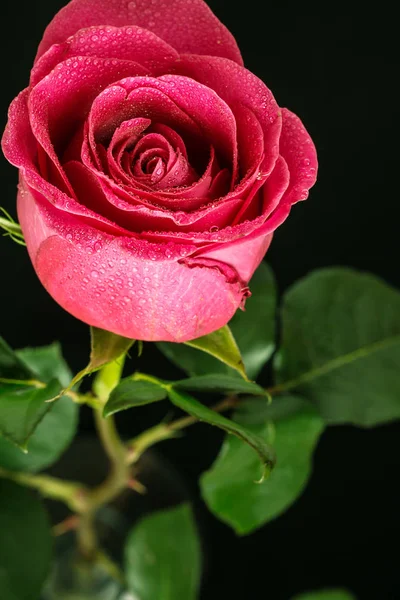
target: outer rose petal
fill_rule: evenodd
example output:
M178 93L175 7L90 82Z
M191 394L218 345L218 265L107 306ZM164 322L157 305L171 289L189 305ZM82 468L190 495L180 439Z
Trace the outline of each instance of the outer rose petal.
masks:
M290 174L290 185L283 199L285 203L293 204L301 200L307 199L309 190L315 183L317 175L318 164L316 150L311 138L301 121L296 115L287 109L282 109L283 124L280 145L280 152L288 166Z
M33 264L44 287L63 308L82 321L127 337L142 340L183 342L210 333L226 324L241 304L246 291L232 269L211 260L198 266L183 263L182 256L193 251L193 247L176 244L149 244L141 240L110 236L86 225L77 227L73 217L59 212L50 205L41 207L28 190L24 189L18 198L18 214Z
M8 161L15 166L19 168L34 167L33 162L36 156L37 150L37 142L32 132L30 124L27 104L28 102L30 90L26 88L15 98L10 105L8 112L8 120L1 142L3 152Z
M264 133L265 171L270 174L278 155L278 147L281 130L281 111L272 93L263 82L252 73L243 67L223 58L215 56L203 56L183 55L179 63L176 63L175 72L189 77L210 88L235 111L235 106L242 105L247 108L247 114L250 110L257 119ZM238 114L236 118L244 119L243 107Z
M37 61L31 72L31 86L35 85L55 68L58 63L77 56L90 56L100 58L113 58L133 61L150 70L154 76L155 70L164 72L168 69L168 65L179 59L179 54L170 46L150 31L136 27L125 27L121 28L109 27L92 27L87 29L81 30L61 44L55 44Z
M28 104L31 126L35 136L53 162L60 168L57 153L59 146L64 146L70 141L70 137L77 129L87 115L94 99L104 88L124 77L147 74L145 68L131 61L98 59L79 57L58 64L49 75L35 86L29 96Z
M238 63L243 64L240 52L232 35L212 12L203 0L141 0L73 0L57 14L47 28L37 54L36 60L53 44L62 42L81 29L96 25L126 26L134 25L148 29L173 46L178 52L219 56L228 58Z

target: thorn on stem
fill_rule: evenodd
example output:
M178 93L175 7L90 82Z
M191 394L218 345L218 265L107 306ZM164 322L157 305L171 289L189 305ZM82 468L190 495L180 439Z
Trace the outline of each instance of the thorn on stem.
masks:
M142 495L144 495L147 493L147 489L142 483L137 480L132 478L128 482L128 488Z
M76 529L79 523L79 515L71 515L61 522L56 525L52 528L53 535L57 537L62 535L68 532Z

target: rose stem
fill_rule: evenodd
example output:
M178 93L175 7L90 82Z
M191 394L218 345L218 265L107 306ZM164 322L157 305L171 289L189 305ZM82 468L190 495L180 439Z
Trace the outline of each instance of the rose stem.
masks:
M135 464L148 448L162 441L176 437L178 432L199 422L199 419L193 416L187 416L174 421L170 423L162 423L140 434L127 444L128 453L127 460L128 465ZM240 401L237 397L232 395L224 399L211 408L216 412L223 412L237 406Z
M87 502L87 508L81 515L77 529L77 535L78 547L82 556L88 560L93 560L98 554L99 547L95 527L96 514L99 508L113 500L130 485L131 475L130 469L126 459L127 450L118 433L113 416L104 419L102 414L104 406L114 386L118 384L122 372L123 360L119 359L118 363L106 365L99 373L93 386L97 392L99 403L92 406L96 430L105 452L109 459L111 467L106 479L97 487L89 491ZM112 375L112 383L110 386L110 375Z

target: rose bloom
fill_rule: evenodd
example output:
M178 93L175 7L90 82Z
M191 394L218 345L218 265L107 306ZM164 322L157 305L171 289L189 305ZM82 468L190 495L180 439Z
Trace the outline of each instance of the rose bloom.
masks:
M248 283L271 242L273 232L287 217L294 202L305 199L316 178L317 162L314 145L297 115L279 107L268 87L245 68L235 40L202 0L74 0L58 13L43 35L28 85L12 103L2 143L5 157L20 170L18 215L31 260L44 287L62 307L85 323L131 338L183 342L209 333L225 325L250 294Z

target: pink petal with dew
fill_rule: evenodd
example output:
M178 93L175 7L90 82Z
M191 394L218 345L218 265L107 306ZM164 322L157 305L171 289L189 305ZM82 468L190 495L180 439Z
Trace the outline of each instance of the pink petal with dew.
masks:
M31 72L31 86L35 85L55 68L57 64L71 58L83 56L106 59L116 59L132 61L142 66L154 75L165 73L170 65L179 59L179 54L169 45L150 31L136 27L91 27L80 31L62 43L51 46L47 51L36 63Z
M150 244L145 241L112 236L76 222L75 217L61 213L50 205L45 206L25 189L18 199L18 213L22 228L27 232L26 238L30 255L36 271L44 287L63 308L85 323L134 339L182 342L210 333L226 324L240 305L245 294L242 283L234 277L234 272L216 261L208 261L207 265L196 266L184 264L181 260L194 249L184 244Z
M88 114L93 101L103 89L129 74L144 75L146 70L135 62L77 57L59 64L50 74L33 88L28 99L29 115L33 133L48 155L60 170L58 155L65 150L72 136L86 118Z
M26 180L27 184L42 195L50 202L62 210L73 213L91 221L93 225L116 235L128 234L126 230L111 222L96 212L91 211L77 202L76 199L45 180L38 171L36 161L37 143L30 127L27 101L30 91L26 89L15 98L10 107L8 123L2 138L2 148L6 157L10 162L21 170L22 178Z
M176 232L188 232L189 240L193 232L222 228L228 225L237 211L241 199L234 199L229 202L212 204L202 210L189 213L182 211L168 211L144 204L131 204L128 200L124 200L84 165L76 161L72 161L63 166L73 186L78 198L92 211L96 211L106 219L145 237L149 231L158 231L161 238L165 235L168 237ZM129 195L127 199L132 199Z
M229 106L211 89L187 77L168 75L157 78L145 77L126 77L116 85L104 90L96 99L90 111L90 130L97 142L109 138L122 121L136 117L143 117L159 121L180 132L183 131L197 135L197 143L203 140L212 145L221 154L231 167L234 175L237 168L237 135L235 118Z
M38 49L36 60L54 44L62 42L81 29L97 25L102 26L109 25L119 27L133 25L149 30L168 43L180 53L187 53L223 56L243 65L240 52L232 35L213 13L203 0L153 0L150 4L149 0L73 0L57 14L47 28Z
M290 174L290 187L284 201L292 204L307 198L309 189L314 185L317 177L318 165L317 155L315 147L311 138L300 119L293 113L287 109L282 109L283 124L280 145L280 152L288 166Z
M281 111L272 93L262 81L244 67L223 58L185 55L181 57L181 61L175 67L177 73L193 78L211 89L234 110L237 105L242 105L250 109L260 124L264 137L265 168L266 172L271 172L279 152L279 141L281 130Z

